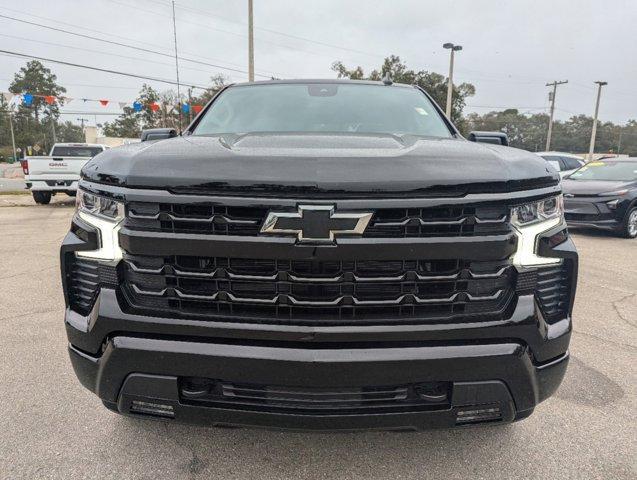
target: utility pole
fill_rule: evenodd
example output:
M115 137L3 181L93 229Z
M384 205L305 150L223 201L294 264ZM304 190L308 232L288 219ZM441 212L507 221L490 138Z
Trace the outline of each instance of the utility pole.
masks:
M182 128L182 121L181 100L180 91L179 68L178 58L177 41L176 21L175 14L175 2L176 1L172 0L172 18L173 22L174 42L175 57L176 73L176 79L178 102L178 109L179 127L180 132Z
M253 15L253 0L248 0L248 53L249 58L248 65L248 80L253 83L254 80L254 38Z
M550 112L550 116L545 150L549 152L551 142L553 122L554 116L555 102L557 87L559 85L568 83L568 79L564 81L555 81L551 83L547 83L546 86L552 86L553 88L552 92L548 94L551 102Z
M460 45L455 45L452 43L447 43L443 44L443 48L450 49L450 63L448 81L447 91L446 110L446 115L450 120L451 116L452 97L453 89L453 79L454 57L455 52L462 50L463 47Z
M608 82L602 81L597 81L593 83L595 83L598 85L598 89L595 108L591 138L590 142L588 160L589 162L593 160L594 149L595 145L596 134L600 100L602 87L608 84Z

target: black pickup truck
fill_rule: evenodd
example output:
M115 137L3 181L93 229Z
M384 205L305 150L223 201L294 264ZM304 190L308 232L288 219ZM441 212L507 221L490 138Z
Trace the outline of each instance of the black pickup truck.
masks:
M504 423L524 418L557 389L566 371L578 258L565 226L559 177L540 156L507 147L504 135L476 132L464 139L427 94L417 87L386 82L306 81L241 83L223 88L185 131L146 130L143 142L102 152L83 168L72 226L60 249L70 358L81 384L97 394L107 408L123 414L214 424L300 429L418 429L482 423Z

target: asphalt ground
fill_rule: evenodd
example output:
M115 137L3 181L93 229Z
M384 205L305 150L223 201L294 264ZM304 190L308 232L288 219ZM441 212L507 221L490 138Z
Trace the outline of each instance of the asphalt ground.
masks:
M1 196L0 204L0 479L170 478L347 479L489 479L508 478L637 479L637 368L637 240L627 240L596 232L584 231L573 235L580 253L580 271L571 348L571 360L565 380L555 396L539 405L532 417L518 423L504 426L420 432L308 433L198 427L123 417L107 411L94 395L79 385L67 356L57 250L70 224L73 199L60 194L47 206L35 206L29 196Z

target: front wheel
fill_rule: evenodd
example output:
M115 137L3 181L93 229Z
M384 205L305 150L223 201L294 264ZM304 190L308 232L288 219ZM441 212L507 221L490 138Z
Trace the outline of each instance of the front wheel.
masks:
M633 207L627 212L623 223L620 231L621 235L625 238L637 238L637 207Z
M37 204L45 205L50 203L51 199L51 195L52 196L50 192L38 191L33 191L32 193L34 200Z

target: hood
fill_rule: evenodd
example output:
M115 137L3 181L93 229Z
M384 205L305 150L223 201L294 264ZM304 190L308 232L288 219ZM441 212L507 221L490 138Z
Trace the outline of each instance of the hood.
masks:
M613 181L591 180L576 180L564 179L562 182L562 188L565 195L584 196L593 196L598 194L620 190L627 188L634 188L637 182L631 181Z
M420 195L462 195L475 192L502 192L556 185L560 177L549 168L545 160L526 151L493 145L473 143L462 139L429 139L407 136L355 134L246 134L214 136L187 136L155 142L147 142L115 148L98 155L83 168L83 178L95 182L137 188L166 189L177 193L244 194L248 192L257 195L356 195L408 193Z

